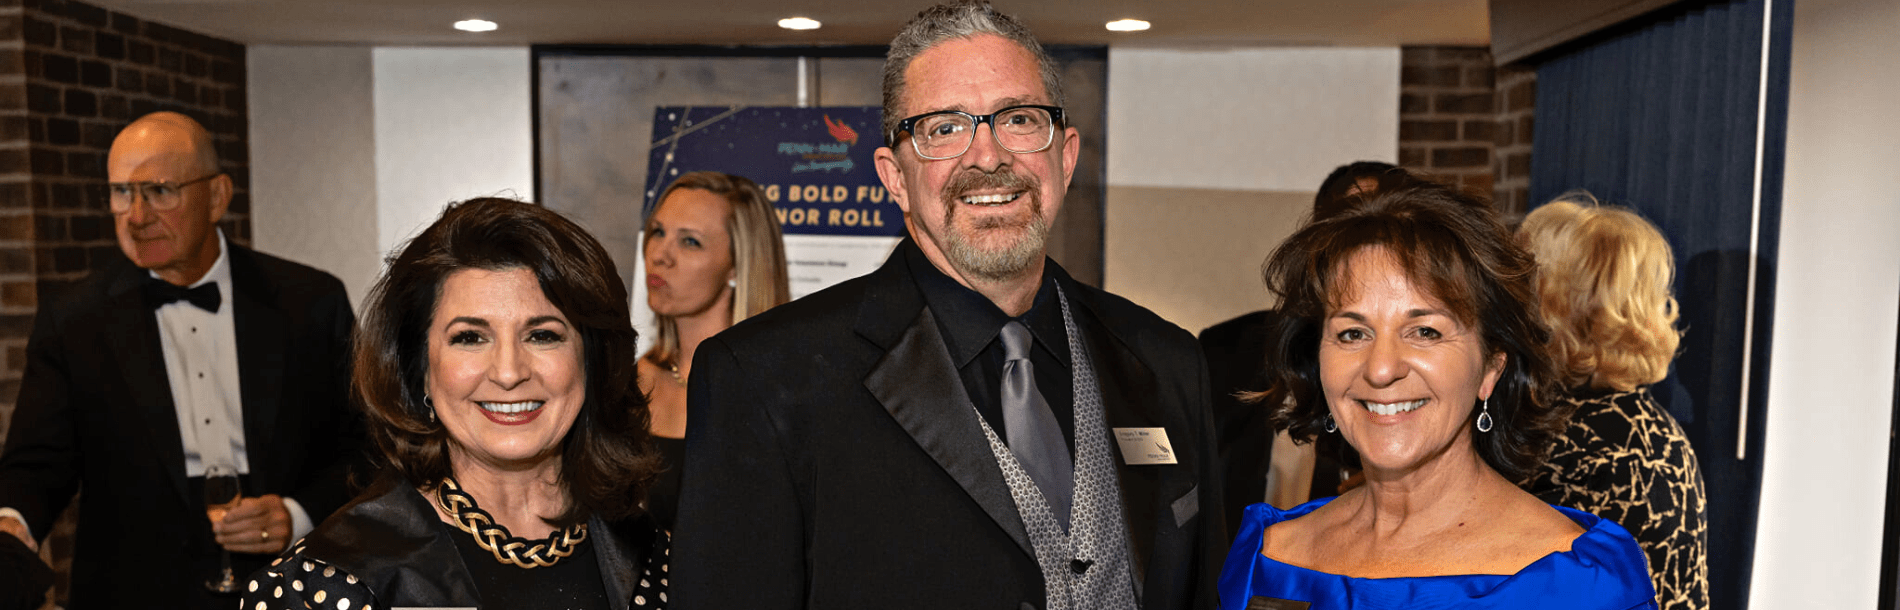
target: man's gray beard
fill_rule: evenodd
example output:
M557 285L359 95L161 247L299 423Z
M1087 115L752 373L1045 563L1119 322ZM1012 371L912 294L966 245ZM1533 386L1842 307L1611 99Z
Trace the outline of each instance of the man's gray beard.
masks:
M1002 229L1006 227L1013 228L1019 232L1015 240L999 249L984 249L966 240L966 235L955 226L956 206L964 204L952 199L946 207L944 253L952 265L963 273L978 279L993 282L1017 279L1044 256L1049 224L1041 209L1040 201L1034 201L1030 218L1023 225L1005 220L971 228L972 233ZM1027 192L1023 197L1036 197Z

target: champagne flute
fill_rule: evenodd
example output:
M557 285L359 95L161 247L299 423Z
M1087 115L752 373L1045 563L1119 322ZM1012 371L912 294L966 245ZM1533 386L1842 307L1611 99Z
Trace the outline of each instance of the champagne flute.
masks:
M204 480L204 498L208 518L214 523L222 521L228 511L236 507L242 495L237 471L230 466L214 465L205 467ZM222 594L235 594L239 590L231 567L229 550L220 546L222 568L220 573L208 579L205 583L206 588L212 592Z

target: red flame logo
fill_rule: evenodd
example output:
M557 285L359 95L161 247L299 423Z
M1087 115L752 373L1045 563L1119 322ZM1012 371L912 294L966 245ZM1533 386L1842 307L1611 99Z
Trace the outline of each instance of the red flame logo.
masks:
M830 135L838 141L851 145L855 145L858 141L859 137L856 131L846 124L840 121L834 121L827 115L823 115L823 119Z

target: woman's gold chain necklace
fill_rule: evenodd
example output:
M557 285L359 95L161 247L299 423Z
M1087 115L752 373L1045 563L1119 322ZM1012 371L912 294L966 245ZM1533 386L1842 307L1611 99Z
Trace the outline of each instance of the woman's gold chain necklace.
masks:
M575 553L578 546L588 538L587 522L578 523L554 533L545 541L533 541L515 537L503 526L495 522L491 515L477 506L472 496L462 491L452 477L447 477L440 484L435 495L438 503L445 512L453 517L455 526L472 535L478 547L491 553L501 563L525 568L548 567Z

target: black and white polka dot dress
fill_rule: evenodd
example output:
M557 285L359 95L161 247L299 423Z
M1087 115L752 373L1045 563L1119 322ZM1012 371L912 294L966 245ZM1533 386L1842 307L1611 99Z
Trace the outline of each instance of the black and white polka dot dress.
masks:
M258 571L243 588L240 610L368 610L406 605L406 600L382 600L356 574L304 555L305 547L301 539L265 569ZM635 609L657 609L667 607L670 557L670 538L662 530L656 539L635 585L628 607ZM559 596L534 595L533 586L496 592L512 598L499 605L527 609L543 606L564 609L577 607ZM520 571L517 581L538 578L533 572L496 563L495 567ZM483 561L495 563L491 556L465 557L465 561ZM597 560L589 553L574 557L590 564ZM474 571L486 570L490 566L474 564ZM552 579L564 578L544 571ZM590 573L598 577L597 569ZM619 606L609 602L608 607Z
M243 598L239 606L241 610L332 608L339 610L374 610L385 605L378 602L372 591L354 575L317 560L302 557L303 546L301 540L273 562L271 566L255 574L243 589Z

